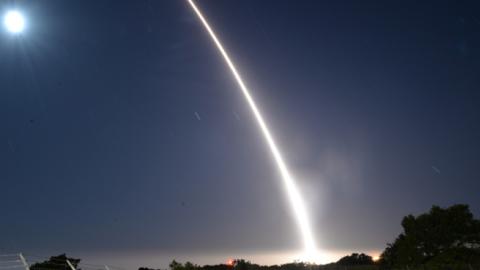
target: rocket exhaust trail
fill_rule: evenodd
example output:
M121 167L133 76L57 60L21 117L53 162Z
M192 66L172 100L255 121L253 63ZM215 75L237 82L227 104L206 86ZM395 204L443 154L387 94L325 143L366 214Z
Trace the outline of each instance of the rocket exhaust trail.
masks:
M291 176L276 145L264 120L253 99L230 58L212 29L200 11L192 0L188 0L188 1L200 20L214 42L217 48L222 55L225 61L236 80L240 88L258 123L273 156L282 177L287 193L288 197L303 239L305 251L305 259L312 261L316 259L317 251L305 206L295 182Z

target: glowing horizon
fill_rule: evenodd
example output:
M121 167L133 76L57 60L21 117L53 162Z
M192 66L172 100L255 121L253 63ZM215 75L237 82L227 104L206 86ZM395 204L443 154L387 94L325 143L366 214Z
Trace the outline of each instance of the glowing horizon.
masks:
M80 256L92 262L100 262L111 261L122 266L132 268L138 267L140 261L144 266L149 266L153 268L164 267L168 267L168 263L173 259L180 262L184 262L189 261L201 265L210 265L227 263L229 259L244 259L253 263L264 265L275 265L295 262L301 260L298 250L286 250L282 249L276 250L253 250L249 249L229 250L215 251L211 250L193 251L188 252L157 250L142 250L137 252L127 251L112 253L99 253L98 251L91 253L85 253ZM335 262L345 256L355 253L364 253L376 258L381 254L381 250L365 249L331 249L319 249L318 264L326 264Z
M192 0L187 0L201 21L220 52L236 80L244 96L254 115L267 143L276 163L282 177L287 193L289 200L302 236L305 250L302 258L307 261L314 262L318 260L317 249L304 203L301 197L300 193L294 180L291 176L283 159L267 126L250 93L237 70L223 46L200 11Z

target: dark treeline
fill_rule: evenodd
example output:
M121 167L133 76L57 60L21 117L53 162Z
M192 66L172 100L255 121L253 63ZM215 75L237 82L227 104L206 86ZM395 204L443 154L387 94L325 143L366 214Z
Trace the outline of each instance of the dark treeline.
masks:
M280 265L264 266L252 263L241 259L235 260L233 264L224 264L199 266L189 262L184 264L174 261L170 265L170 270L296 270L322 270L335 269L344 270L352 267L359 270L382 269L425 270L429 269L462 270L480 270L480 220L474 218L468 205L458 204L447 208L433 206L429 212L417 216L409 215L404 217L401 223L403 230L396 238L393 243L389 243L377 262L374 262L371 256L361 253L356 253L343 257L339 261L324 265L316 265L304 263L292 263ZM144 267L139 270L152 270Z
M393 243L389 243L381 255L379 261L374 261L371 256L361 253L356 253L346 256L335 262L324 265L311 264L300 262L268 266L255 264L243 259L234 260L228 264L206 265L200 266L190 262L182 263L173 260L169 266L170 270L349 270L397 270L480 270L480 220L475 219L467 205L458 204L447 208L433 206L429 212L417 216L409 215L404 217L401 223L403 230L395 239ZM31 266L31 270L70 270L68 263L72 264L73 268L78 270L79 259L68 258L65 254L49 258L46 262L37 263ZM163 270L142 267L138 270Z
M374 262L371 256L364 254L353 253L340 259L338 262L325 265L319 265L301 262L296 262L279 265L260 265L241 259L237 259L228 264L206 265L200 266L187 261L184 265L174 260L170 263L169 268L171 270L326 270L335 268L344 269L345 266L354 266L366 269L374 269L378 268L378 264ZM161 269L153 269L142 267L138 270L163 270Z
M78 270L80 270L77 265L80 263L80 259L70 258L65 255L67 254L60 254L62 255L54 256L50 257L49 259L43 262L39 262L34 264L30 266L30 270L71 270L72 267ZM70 262L71 266L69 264Z
M394 242L387 245L387 247L381 255L380 264L386 267L403 267L407 268L422 265L433 268L444 265L448 265L453 268L464 268L465 266L480 265L480 220L475 219L468 206L459 204L446 208L441 208L437 206L433 206L429 212L418 216L409 215L403 218L402 222L403 232L398 235Z

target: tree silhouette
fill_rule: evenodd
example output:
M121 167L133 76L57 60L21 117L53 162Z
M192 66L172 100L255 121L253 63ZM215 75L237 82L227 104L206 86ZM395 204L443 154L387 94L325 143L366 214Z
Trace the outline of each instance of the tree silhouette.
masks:
M173 270L183 270L184 268L183 264L178 262L175 260L173 260L169 265L170 269Z
M389 244L381 256L381 263L386 266L411 266L425 264L431 265L476 264L480 263L480 221L475 219L469 209L468 205L459 204L444 209L434 205L429 212L416 217L409 215L403 218L402 223L403 231L392 244Z
M183 269L186 270L194 270L200 268L196 265L195 265L192 263L188 261L184 264Z
M342 257L337 263L339 265L351 266L356 265L373 265L374 263L372 257L363 253L359 254L357 253L352 253L351 255Z
M67 260L73 265L75 269L79 270L78 265L80 261L80 259L69 258L64 254L59 254L61 255L49 257L49 260L31 265L29 270L71 270L67 262Z

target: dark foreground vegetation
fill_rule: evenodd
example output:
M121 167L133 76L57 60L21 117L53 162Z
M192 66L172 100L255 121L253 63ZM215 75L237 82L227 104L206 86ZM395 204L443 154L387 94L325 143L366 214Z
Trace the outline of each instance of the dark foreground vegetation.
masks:
M467 205L455 205L445 209L435 206L433 206L429 212L415 217L411 215L404 217L402 221L403 232L396 238L394 242L388 245L381 257L381 263L386 266L412 266L424 264L431 266L446 265L474 264L476 265L480 264L480 220L474 218Z
M441 208L434 205L429 212L417 216L409 215L404 217L402 221L403 232L398 235L393 243L389 243L381 255L379 260L375 262L370 255L356 253L343 257L337 262L324 265L319 265L297 262L280 265L264 266L240 259L235 260L228 264L206 265L200 266L190 262L180 263L174 260L169 264L170 270L349 270L391 270L480 270L480 220L475 219L468 206L459 204L446 208ZM48 261L32 265L30 270L72 270L57 262L67 260L66 254L53 257ZM76 269L80 259L67 258ZM138 270L161 270L143 267Z

